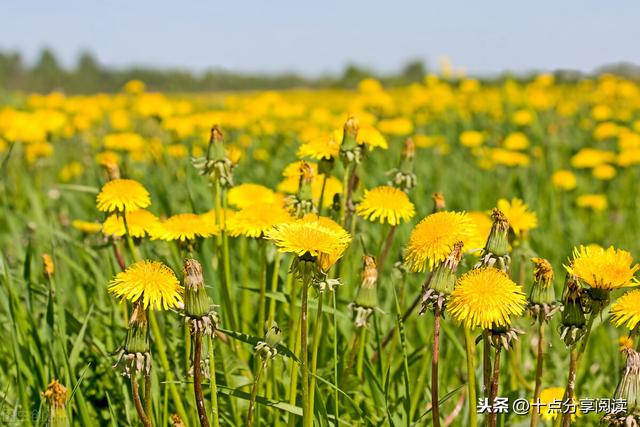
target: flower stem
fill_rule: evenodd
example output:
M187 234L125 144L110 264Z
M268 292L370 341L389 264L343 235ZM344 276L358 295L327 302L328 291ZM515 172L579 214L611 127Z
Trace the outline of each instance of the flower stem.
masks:
M257 333L258 337L264 333L263 329L265 328L266 305L267 271L266 239L259 239L258 243L260 255L260 271L258 311Z
M382 246L380 254L378 258L377 266L379 271L382 272L384 267L384 264L388 255L390 249L393 243L394 238L397 227L393 224L389 229L388 233L384 242Z
M493 369L493 375L492 375L490 392L489 401L492 405L497 396L499 384L499 379L500 357L502 347L500 346L496 348L495 355L495 359ZM489 415L489 421L488 423L489 427L496 427L497 419L497 412L492 411Z
M280 262L281 256L280 252L276 252L275 254L273 271L271 285L271 291L274 295L278 290L278 284L279 278ZM275 319L276 304L277 300L274 298L270 298L269 303L269 307L268 324L270 325Z
M301 308L301 312L300 316L301 322L301 349L302 392L303 424L304 427L311 427L313 422L313 415L309 413L310 406L309 395L309 382L308 359L308 292L311 280L310 266L305 261L305 268L304 277L302 285Z
M363 378L364 357L366 344L367 327L360 327L360 333L358 341L358 349L357 358L356 371L358 379L362 380Z
M324 294L320 293L318 298L316 316L313 332L313 341L311 363L311 369L312 375L316 373L319 345L322 340L322 332L324 319L322 314L323 312L323 300ZM315 389L316 381L315 376L310 376L309 395L309 412L313 415L315 399Z
M181 396L177 389L174 379L173 372L169 364L166 349L158 323L153 311L149 311L149 320L154 341L157 347L160 363L163 369L172 399L173 399L178 413L183 420L187 420L188 418L181 399Z
M214 342L212 336L208 336L209 369L210 384L211 402L211 416L212 422L214 427L219 427L219 414L217 394L217 386L215 372L215 363Z
M142 402L140 398L138 384L135 373L132 373L130 377L132 393L135 407L139 417L142 423L145 427L151 427L152 425L143 408Z
M202 350L202 333L197 331L195 335L193 364L194 376L194 392L197 410L201 427L209 427L210 425L207 417L205 403L202 388L201 356Z
M337 319L336 312L337 314L337 289L335 289L332 295L332 305L333 311L332 315L333 331L333 359L334 387L335 385L334 394L334 409L335 425L339 425L339 382L338 359L338 342Z
M487 330L483 330L482 336L483 342L483 371L484 391L484 395L488 396L490 392L491 378L491 360L490 355L491 347L489 338L489 334Z
M477 414L476 403L477 405L475 362L475 341L469 329L464 328L466 350L467 366L467 380L468 390L469 412L469 427L477 427Z
M570 401L574 398L576 378L578 366L578 362L586 349L587 343L590 336L594 321L601 311L602 307L601 307L592 311L587 321L585 334L581 339L580 345L578 349L574 346L571 351L570 356L570 363L567 382L563 399L565 401ZM564 427L570 426L571 422L571 413L563 413L561 418L561 425Z
M258 369L253 383L251 394L251 399L249 405L248 413L247 418L247 422L246 427L253 427L253 422L255 409L255 405L259 383L261 375L266 363L263 361L258 365Z
M434 313L434 340L432 350L431 382L432 404L432 411L433 427L440 427L440 412L439 403L438 380L438 366L439 352L440 330L440 308L436 307Z
M533 401L534 403L538 402L540 395L542 380L544 357L544 321L539 318L538 327L538 334L537 357L536 370L535 385L533 397ZM535 407L532 412L530 427L535 427L538 425L539 417L539 410Z

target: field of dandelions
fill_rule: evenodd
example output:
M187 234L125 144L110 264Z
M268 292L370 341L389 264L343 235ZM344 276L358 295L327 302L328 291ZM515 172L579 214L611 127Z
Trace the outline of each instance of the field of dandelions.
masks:
M640 291L635 291L639 242L640 85L610 75L566 84L541 74L531 81L484 84L470 78L452 82L433 76L409 87L387 88L368 78L357 89L185 95L153 93L140 81L129 82L120 93L70 97L60 93L1 95L0 109L0 425L289 426L449 426L636 425L640 412L640 360L636 324L640 319Z

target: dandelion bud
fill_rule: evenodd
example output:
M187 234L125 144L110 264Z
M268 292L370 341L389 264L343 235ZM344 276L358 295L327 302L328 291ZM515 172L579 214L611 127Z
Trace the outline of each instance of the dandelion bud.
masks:
M149 352L148 316L147 311L143 308L142 299L133 304L133 310L129 322L124 349L126 353L133 354L144 354Z
M493 254L499 257L507 254L509 246L508 240L509 224L507 217L498 209L494 207L492 214L493 224L484 250Z
M358 119L354 117L349 117L344 125L343 138L340 148L340 155L344 165L357 164L361 162L363 154L363 148L358 145L357 138L359 127Z
M453 245L453 250L445 260L438 264L434 271L430 281L423 289L422 302L422 308L419 314L424 314L428 308L438 308L438 310L443 310L447 296L453 291L455 285L457 268L462 256L462 252L463 242L458 242Z
M281 330L278 325L275 321L271 321L270 325L267 327L264 339L263 341L259 341L255 348L256 352L262 357L264 363L266 363L273 358L278 354L277 347L283 339Z
M372 255L364 255L363 265L362 280L354 303L349 304L349 311L355 315L354 321L357 328L362 328L368 326L368 320L373 313L373 311L378 304L377 288L378 272L375 259Z
M432 200L434 205L433 212L434 213L440 212L446 210L446 201L443 193L439 192L434 192L432 195Z
M387 184L403 191L407 192L415 187L417 183L416 175L413 172L413 162L415 155L415 144L411 138L409 138L405 141L400 162L399 167L388 172L393 175L393 179Z
M42 254L43 269L43 273L44 275L47 279L51 279L53 277L55 270L55 266L52 259L50 255L45 253L46 254Z
M171 424L172 427L185 427L185 425L184 423L178 414L172 414L170 418Z
M299 168L299 185L297 194L289 197L287 203L292 215L296 217L301 218L309 213L313 213L315 210L313 203L312 188L312 184L315 178L312 166L307 162L301 160Z
M555 294L553 285L554 273L551 264L545 259L536 257L531 260L534 265L534 282L529 299L533 304L547 304L555 301Z
M49 406L49 414L48 425L52 427L63 426L68 426L66 410L66 405L68 394L67 390L59 381L54 379L47 387L45 391L41 394Z
M184 262L184 304L185 314L190 317L199 319L207 315L210 311L211 301L209 296L206 291L202 272L202 268L199 262L193 259L186 259Z
M565 281L565 287L563 295L563 304L564 308L562 314L561 325L561 337L568 346L572 346L584 335L585 331L586 320L584 308L582 302L582 289L574 275L567 274Z
M108 178L110 181L120 179L121 177L119 166L115 163L108 163L104 165L104 166L107 172Z
M233 186L233 181L232 170L234 165L231 160L227 157L224 145L223 135L218 126L214 125L211 130L209 143L206 158L195 158L191 161L200 174L209 176L212 180L217 181L223 188L227 188Z
M603 420L607 425L620 426L626 426L637 425L640 420L640 353L630 348L625 348L623 351L627 358L625 367L622 372L622 376L613 395L614 400L626 402L626 410L619 413L611 413L604 416Z
M359 121L356 117L352 116L346 120L344 127L344 131L342 143L344 146L345 142L351 146L350 144L355 143L359 129Z
M217 125L213 125L210 132L209 147L208 145L207 159L215 161L224 161L226 156L223 140L223 135L221 131Z
M364 256L363 264L362 281L355 302L362 307L371 308L375 308L378 304L377 288L378 272L375 258L369 254Z
M545 259L536 257L531 259L534 265L534 282L529 296L528 307L529 311L533 317L547 321L556 311L560 307L556 304L555 297L555 293L553 285L554 273L551 264Z

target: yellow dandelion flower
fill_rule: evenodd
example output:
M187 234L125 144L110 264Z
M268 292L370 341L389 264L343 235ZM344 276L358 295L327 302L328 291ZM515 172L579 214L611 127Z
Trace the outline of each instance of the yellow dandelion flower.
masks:
M423 271L428 267L431 271L434 266L445 259L451 252L455 243L462 241L466 245L473 237L476 232L474 223L466 213L454 212L437 212L426 217L413 229L404 253L404 259L413 271Z
M597 166L592 169L592 175L597 179L601 180L606 181L610 180L614 178L616 174L616 168L608 164L603 164Z
M134 180L126 179L116 179L105 183L97 197L97 207L100 211L107 212L121 212L125 211L129 212L148 207L151 202L149 193L142 184Z
M326 272L342 255L351 242L351 236L344 229L328 218L309 216L302 219L277 225L264 234L267 238L274 241L280 252L288 252L293 253L300 257L304 255L309 255L317 260L318 265Z
M640 321L640 290L635 290L625 294L612 304L610 311L611 318L611 322L618 326L625 325L629 330L633 330Z
M283 203L284 200L282 195L275 192L269 188L258 184L247 183L239 185L230 189L228 193L228 203L240 209L259 203L267 204L272 203Z
M81 220L73 220L71 224L73 228L77 229L83 233L90 234L98 233L102 230L102 226L100 223Z
M341 139L336 139L334 133L330 133L332 134L316 137L307 142L303 143L299 148L297 152L297 156L303 158L311 158L317 160L334 158L338 158L341 141Z
M568 191L572 190L576 187L577 181L576 177L574 173L568 170L558 170L552 174L551 180L554 187L564 191Z
M485 138L483 133L478 131L470 130L469 131L465 131L460 134L459 140L462 145L470 148L477 147L483 144Z
M153 240L158 239L168 241L178 240L182 242L191 241L197 238L206 238L219 233L219 230L208 214L200 215L188 213L174 215L159 223L151 229L149 233Z
M590 148L583 148L571 158L571 165L575 168L592 168L599 165L615 161L616 156L615 152Z
M516 235L518 235L523 231L527 231L537 227L537 216L535 212L531 212L526 204L521 200L517 198L513 198L510 202L505 199L500 199L497 204L497 208L504 213L508 220L511 227Z
M603 211L607 209L608 205L608 200L606 195L602 194L585 194L580 196L576 199L576 203L578 207L586 208L591 209L594 211Z
M370 126L365 125L361 125L358 131L356 139L357 143L367 145L368 148L373 149L378 148L387 149L388 145L387 141L381 133L376 129Z
M633 260L631 254L626 251L612 247L606 249L599 247L589 247L582 246L574 249L573 257L570 264L565 267L567 271L577 277L583 282L593 288L597 288L607 290L611 290L635 285L636 281L634 277L635 272L640 268L638 264L632 265Z
M120 161L120 156L116 153L112 151L103 151L105 152L98 153L95 157L96 162L100 165L103 166L118 165Z
M366 192L356 209L356 213L360 216L370 221L375 222L378 218L381 223L387 223L393 226L399 225L402 222L409 221L415 214L415 208L405 192L390 186L380 186Z
M563 406L565 389L564 387L552 387L541 390L540 395L540 406L539 413L542 419L548 421L554 420L561 412ZM573 420L577 417L582 416L579 407L575 414L571 414L571 419ZM572 400L574 404L578 405L578 401L575 397ZM533 410L537 410L534 407Z
M256 204L243 209L236 213L228 221L228 228L230 236L242 236L256 238L263 236L263 234L275 226L282 223L291 221L293 219L286 208L280 204Z
M142 260L130 266L124 271L117 274L111 281L108 287L109 292L116 296L134 303L142 298L143 308L162 309L176 308L182 301L182 291L177 278L172 270L161 262L148 260Z
M503 144L504 148L511 150L522 150L526 149L529 145L528 137L524 133L520 132L511 133L504 139Z
M159 219L153 214L144 208L139 210L125 213L127 221L127 225L131 237L142 238L149 234L158 227ZM102 231L105 235L122 236L126 235L126 230L124 222L123 215L119 215L113 214L108 217L103 224Z
M459 278L458 282L450 297L447 310L454 319L464 324L465 328L472 329L479 327L486 329L496 326L501 327L510 325L512 316L517 316L523 313L526 303L526 297L521 287L511 280L506 273L495 268L481 268L471 270Z

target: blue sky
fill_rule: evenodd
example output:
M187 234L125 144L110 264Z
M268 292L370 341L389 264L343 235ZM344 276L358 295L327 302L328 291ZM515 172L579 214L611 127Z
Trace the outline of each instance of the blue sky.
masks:
M640 2L633 0L542 0L526 2L493 1L405 1L383 2L354 0L305 2L297 1L188 1L177 2L138 0L88 1L44 1L20 0L4 2L0 9L0 49L20 50L28 60L33 60L43 46L51 47L66 65L74 64L80 50L91 50L101 63L110 66L147 65L175 67L199 71L208 68L221 68L240 71L294 71L312 75L341 71L346 63L356 63L384 73L397 70L409 59L421 59L433 67L444 54L457 66L472 74L484 74L506 70L517 71L568 68L589 71L602 64L626 60L640 65Z

